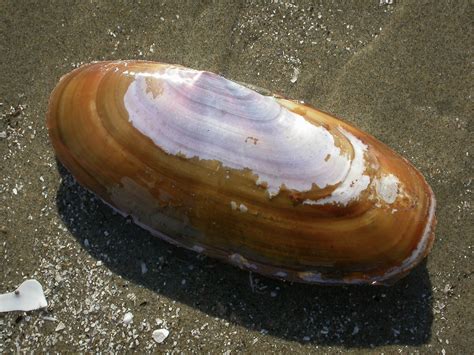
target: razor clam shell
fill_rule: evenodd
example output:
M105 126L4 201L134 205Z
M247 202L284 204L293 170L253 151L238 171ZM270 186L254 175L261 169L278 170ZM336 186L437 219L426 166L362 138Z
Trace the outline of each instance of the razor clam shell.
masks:
M435 200L432 191L420 173L408 162L371 136L344 122L309 106L275 96L262 94L212 73L159 63L137 61L96 62L82 67L63 77L51 96L48 114L49 133L58 158L82 184L124 215L130 215L137 224L168 241L265 275L292 281L329 284L352 283L388 284L403 276L429 252L434 238Z

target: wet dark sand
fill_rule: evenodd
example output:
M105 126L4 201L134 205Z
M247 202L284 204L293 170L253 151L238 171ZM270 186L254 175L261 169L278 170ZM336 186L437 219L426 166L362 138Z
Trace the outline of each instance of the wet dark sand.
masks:
M81 2L75 5L60 1L50 2L4 1L0 3L0 149L3 157L0 167L0 292L12 291L25 278L37 278L44 286L49 304L48 311L0 314L0 351L33 350L71 351L88 350L137 350L200 352L338 352L375 353L410 352L459 354L473 351L474 320L472 179L473 175L472 34L472 9L468 1L398 2L392 5L379 5L378 1L366 2L366 7L334 4L325 0L322 5L246 4L239 2L205 2L122 4L113 1ZM386 143L413 162L427 178L438 199L436 241L429 259L392 288L350 287L323 287L284 283L263 278L174 247L156 239L113 212L80 187L56 162L44 125L48 97L59 77L84 62L113 59L143 59L161 61L217 72L233 80L250 83L308 103L350 121ZM169 328L170 334L163 344L156 344L150 334L157 328ZM135 316L129 326L122 325L123 315L129 311ZM290 82L295 70L300 71L296 82Z

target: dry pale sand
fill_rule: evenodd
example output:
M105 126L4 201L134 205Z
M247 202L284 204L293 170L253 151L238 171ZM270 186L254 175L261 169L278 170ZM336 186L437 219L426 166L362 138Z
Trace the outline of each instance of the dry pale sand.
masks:
M12 291L23 279L35 277L43 284L49 304L47 311L0 314L0 351L34 350L69 351L91 350L236 353L241 352L316 352L392 353L405 352L468 354L474 349L473 228L472 189L473 166L472 45L473 6L471 1L396 1L392 4L379 4L379 0L338 3L333 1L256 3L236 1L137 2L95 1L12 1L0 1L0 195L0 292ZM257 85L292 98L301 99L356 124L411 160L426 175L438 199L436 244L428 260L392 288L350 287L323 287L284 283L266 279L168 245L117 215L84 190L56 162L44 125L48 96L61 75L88 61L119 58L158 60L217 72L231 79ZM166 328L171 332L162 345L152 339L153 329ZM130 325L121 323L126 312L134 314ZM290 82L295 71L300 71L296 82Z

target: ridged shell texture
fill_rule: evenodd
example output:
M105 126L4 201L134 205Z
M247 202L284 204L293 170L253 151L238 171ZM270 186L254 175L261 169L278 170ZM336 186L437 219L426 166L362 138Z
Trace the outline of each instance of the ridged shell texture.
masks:
M330 115L298 102L271 95L265 95L212 73L159 63L135 61L93 63L82 67L63 77L51 96L48 115L50 137L58 157L79 182L121 213L132 216L136 223L168 241L271 277L294 281L331 284L350 283L390 284L408 272L429 252L434 237L435 201L432 191L420 173L409 163L375 138Z

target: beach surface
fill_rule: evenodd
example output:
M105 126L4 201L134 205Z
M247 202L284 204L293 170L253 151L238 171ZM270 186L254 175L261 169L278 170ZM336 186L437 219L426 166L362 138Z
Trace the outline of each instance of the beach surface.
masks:
M0 258L0 293L11 292L26 279L36 278L43 286L49 307L41 311L0 313L0 352L35 351L146 351L180 353L360 353L414 353L469 354L474 349L473 214L473 53L472 2L462 1L368 1L364 2L310 1L285 2L201 1L79 1L0 1ZM287 283L271 280L167 244L117 214L77 184L55 158L45 125L48 97L61 76L75 68L91 61L115 59L153 60L216 72L232 80L248 83L305 102L345 120L370 133L411 161L425 176L437 196L436 241L428 259L392 287L328 287ZM169 336L160 344L151 336L157 329L168 329Z

